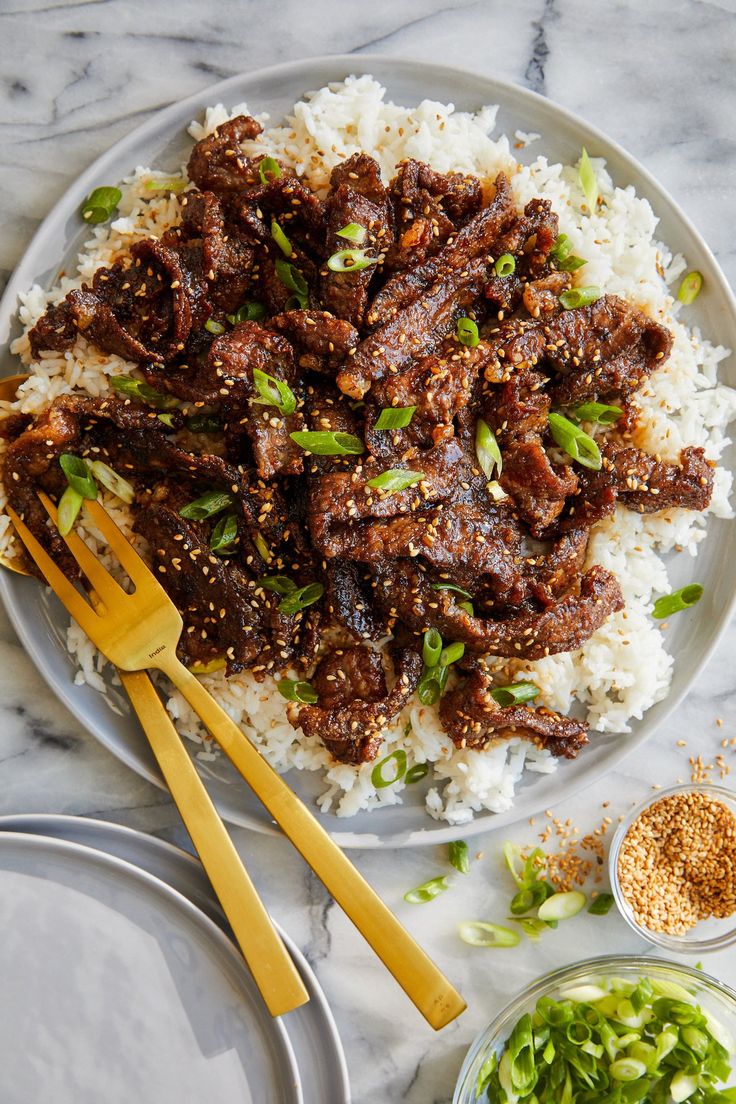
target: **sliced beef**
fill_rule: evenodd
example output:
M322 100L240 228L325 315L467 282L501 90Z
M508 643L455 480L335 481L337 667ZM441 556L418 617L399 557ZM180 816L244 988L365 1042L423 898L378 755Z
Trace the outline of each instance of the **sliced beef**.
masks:
M243 141L256 139L262 131L262 126L250 116L239 116L220 125L213 133L196 143L190 156L187 168L188 175L201 191L210 191L216 194L228 195L259 187L261 183L258 168L261 159L252 160L243 156L240 146Z
M358 332L351 323L326 311L306 310L292 310L269 319L269 326L285 336L295 348L297 355L297 364L303 371L316 372L334 377L336 371L356 347L359 341Z

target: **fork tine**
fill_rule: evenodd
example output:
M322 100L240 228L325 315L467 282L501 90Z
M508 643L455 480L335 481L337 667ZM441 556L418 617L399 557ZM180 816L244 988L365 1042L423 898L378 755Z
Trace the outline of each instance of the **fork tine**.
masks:
M164 593L152 572L139 555L111 517L100 503L94 500L85 500L85 507L99 530L107 541L111 549L136 586L153 584L156 589Z
M22 542L47 581L72 617L76 620L88 635L93 636L95 624L99 619L92 609L72 584L64 575L15 511L8 505L6 509Z
M106 599L118 602L126 596L123 590L112 577L97 557L87 546L76 533L71 532L63 537L64 541L85 575L104 603ZM58 526L58 517L56 507L44 492L37 492L41 501L54 524Z

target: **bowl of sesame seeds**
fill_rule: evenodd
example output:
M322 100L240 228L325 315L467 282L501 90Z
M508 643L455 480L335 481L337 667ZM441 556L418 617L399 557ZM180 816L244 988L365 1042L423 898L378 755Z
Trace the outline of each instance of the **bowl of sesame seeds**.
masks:
M680 785L658 793L633 809L619 827L611 846L609 858L610 881L617 907L631 927L650 942L671 951L699 953L718 950L736 942L736 793L720 785Z

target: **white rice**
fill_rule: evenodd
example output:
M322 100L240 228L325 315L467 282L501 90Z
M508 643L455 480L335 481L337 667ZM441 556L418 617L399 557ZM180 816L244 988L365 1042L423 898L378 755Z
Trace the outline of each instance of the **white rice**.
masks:
M642 412L636 443L673 460L685 444L704 446L709 458L717 460L728 443L725 427L736 414L736 392L717 383L718 363L729 354L684 326L669 286L685 269L685 259L672 256L656 238L657 221L647 201L636 196L633 187L614 188L602 159L592 159L604 203L592 216L587 209L575 167L551 164L541 155L528 167L517 166L512 149L538 140L537 134L491 137L497 109L489 105L473 116L427 100L410 110L385 101L383 87L366 75L311 92L282 124L268 128L259 140L244 145L245 153L270 153L291 164L316 189L325 192L333 165L361 149L376 157L387 181L399 160L412 155L442 171L461 170L492 178L501 170L509 173L520 205L537 195L551 200L576 253L586 258L585 281L632 300L674 332L672 357L636 397ZM668 693L673 663L650 613L653 596L671 590L663 554L677 546L694 557L705 532L705 518L679 509L648 517L621 508L594 529L587 560L615 571L624 592L626 609L610 618L578 652L550 657L539 662L507 664L508 673L526 673L541 687L540 703L565 712L577 701L585 704L591 726L601 732L627 733L631 722ZM426 802L429 814L460 825L481 810L503 811L512 805L515 787L524 771L552 772L557 763L549 753L518 737L481 751L457 751L438 723L437 711L413 701L386 731L383 755L403 747L410 765L428 762L433 783ZM203 681L280 772L292 767L323 771L326 789L318 804L342 816L401 801L404 783L377 789L371 784L372 763L356 768L332 763L326 750L287 722L284 701L269 678L261 684L247 672L228 680L221 674L204 677ZM118 217L108 226L94 228L78 259L77 272L63 276L48 293L36 285L21 300L19 315L27 331L45 310L114 259L137 238L159 234L178 219L176 198L145 186L162 175L140 167L125 182ZM134 370L134 366L90 347L81 337L67 354L48 354L33 362L25 334L12 347L33 374L10 409L36 414L58 395L78 389L96 395L106 391L108 376ZM83 633L71 626L67 645L80 666L75 680L105 691L104 663ZM199 759L217 758L195 715L177 692L167 705L181 732L199 745ZM230 111L218 104L188 129L196 141L248 106L241 103ZM730 472L719 468L710 513L729 518ZM7 518L0 512L0 552L13 554ZM88 531L89 544L104 555L104 549ZM126 512L107 499L124 525Z

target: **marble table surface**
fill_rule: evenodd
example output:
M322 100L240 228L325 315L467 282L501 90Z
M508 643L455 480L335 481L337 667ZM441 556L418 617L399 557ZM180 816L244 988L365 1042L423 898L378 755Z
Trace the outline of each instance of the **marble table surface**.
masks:
M40 219L80 171L98 154L161 106L231 74L282 61L328 53L366 52L446 62L529 86L588 118L642 160L694 219L732 280L736 275L736 161L734 55L736 48L735 0L614 0L604 5L577 0L376 0L364 6L354 2L226 0L207 6L195 0L86 0L4 0L0 5L0 285L6 280ZM269 905L312 962L333 1007L345 1046L356 1104L378 1101L448 1102L464 1052L477 1031L522 986L553 967L599 952L645 953L646 947L615 914L599 919L580 918L513 952L471 950L457 939L454 926L459 918L502 918L510 888L499 862L504 833L490 832L473 842L473 871L428 907L405 905L404 890L446 870L445 849L356 854L359 867L459 986L471 1007L438 1038L429 1030L287 843L240 831L234 837ZM110 819L184 844L184 833L168 797L123 767L80 728L48 691L0 612L0 813L39 811L72 813ZM736 628L732 627L687 701L645 747L612 775L553 812L589 832L607 812L614 818L653 786L689 777L688 756L700 753L710 763L736 725ZM736 953L724 952L707 957L706 969L736 986ZM533 840L545 818L524 825L512 833L521 842Z

